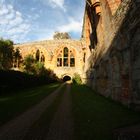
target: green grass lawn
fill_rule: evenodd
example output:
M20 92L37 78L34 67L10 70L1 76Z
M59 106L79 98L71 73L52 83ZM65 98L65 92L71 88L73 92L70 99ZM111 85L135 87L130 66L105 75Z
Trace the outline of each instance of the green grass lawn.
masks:
M114 129L134 124L139 123L140 123L140 113L132 111L121 105L97 94L87 87L85 86L76 85L72 85L72 94L73 110L75 129L75 134L76 140L112 140L112 132Z
M26 110L30 107L40 102L43 98L47 96L53 91L60 85L59 83L55 83L55 84L46 85L30 89L22 91L18 91L18 92L7 95L8 94L0 96L0 125L1 125L15 117Z

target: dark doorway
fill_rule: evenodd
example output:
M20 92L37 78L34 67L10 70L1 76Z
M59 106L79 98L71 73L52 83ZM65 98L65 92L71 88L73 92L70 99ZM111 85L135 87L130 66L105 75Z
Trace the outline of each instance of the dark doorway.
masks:
M63 79L64 82L72 80L71 79L71 77L69 76L64 76Z

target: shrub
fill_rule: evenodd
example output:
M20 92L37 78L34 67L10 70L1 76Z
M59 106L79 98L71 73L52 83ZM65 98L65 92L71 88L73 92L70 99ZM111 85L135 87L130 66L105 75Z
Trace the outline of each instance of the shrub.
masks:
M82 81L80 75L77 73L75 73L73 79L72 78L73 83L80 84L78 85L82 84Z
M29 74L34 74L35 72L34 66L35 60L32 55L27 55L24 60L24 64L25 68L24 66L25 72L27 72Z
M18 71L10 70L6 71L4 70L0 70L0 96L3 93L7 93L18 90L34 87L39 86L44 84L48 84L56 82L58 82L58 79L53 72L52 70L50 73L50 70L46 70L46 74L44 75L33 75ZM48 71L48 75L47 73Z

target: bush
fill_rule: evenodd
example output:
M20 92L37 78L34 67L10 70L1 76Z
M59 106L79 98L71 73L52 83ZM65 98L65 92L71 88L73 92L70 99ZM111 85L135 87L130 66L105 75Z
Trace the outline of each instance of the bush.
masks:
M44 84L48 84L56 82L58 82L58 79L53 72L51 72L51 76L46 74L47 75L31 75L23 72L10 70L6 71L2 70L0 70L0 95L4 93L6 93L6 94L14 91L28 88L39 86ZM48 72L47 69L46 72ZM49 72L50 74L50 71Z
M73 83L80 84L78 85L82 84L82 81L80 75L77 73L75 73L73 79L72 78Z
M27 55L24 60L24 66L25 72L27 72L29 74L34 74L35 73L35 69L34 66L35 60L32 55Z

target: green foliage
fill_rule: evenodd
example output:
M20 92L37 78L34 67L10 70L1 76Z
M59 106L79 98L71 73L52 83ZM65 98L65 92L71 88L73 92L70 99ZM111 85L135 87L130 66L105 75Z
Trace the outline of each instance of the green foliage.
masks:
M82 81L80 75L77 73L75 73L73 79L72 78L73 83L80 84L78 85L82 84Z
M16 48L15 52L14 50L13 59L14 67L18 67L19 69L21 62L22 64L22 58L19 48Z
M24 62L24 69L26 73L38 76L43 76L47 78L48 79L52 79L56 81L58 80L58 78L54 72L52 70L48 69L45 68L44 63L36 60L34 58L32 55L29 55L25 57Z
M7 70L11 69L14 65L14 67L19 67L22 61L22 57L18 48L17 47L14 51L13 42L10 40L8 40L0 39L0 69Z
M56 79L54 80L59 81L58 77L56 75L52 70L48 69L46 71L46 75L47 75L52 79Z
M13 46L13 42L10 40L8 40L0 39L0 69L10 69L12 67L13 61L13 55L14 51Z
M24 60L24 63L25 67L24 67L26 72L29 74L40 75L44 75L48 72L46 72L46 68L44 67L44 63L42 62L37 61L39 60L33 59L35 58L31 55L27 55Z
M35 74L35 67L34 69L35 60L33 56L31 55L27 55L24 60L24 64L25 68L24 66L25 71L29 74Z
M46 73L46 68L44 67L44 63L40 62L36 62L34 65L35 73L37 75L46 75L47 71Z
M41 70L44 69L44 63L40 62L36 62L35 65L35 66L37 70Z
M64 32L55 32L54 36L52 37L57 40L62 39L70 39L71 38L69 34L66 32L62 33Z

